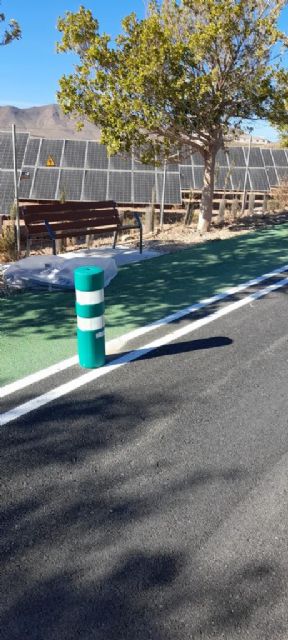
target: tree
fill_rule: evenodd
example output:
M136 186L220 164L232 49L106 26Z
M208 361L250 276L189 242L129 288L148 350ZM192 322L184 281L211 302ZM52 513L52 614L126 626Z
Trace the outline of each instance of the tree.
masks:
M21 30L19 25L17 21L11 18L8 24L8 25L4 30L4 31L0 37L0 45L3 46L11 43L13 40L22 38L21 37ZM0 13L0 23L3 25L5 22L5 15L4 13Z
M134 12L122 21L123 31L112 46L109 36L99 34L99 24L90 11L81 6L77 13L68 12L57 24L63 38L58 45L58 52L75 52L80 60L70 75L61 77L58 99L64 113L80 118L87 118L102 129L102 142L107 145L109 153L134 150L144 162L151 162L156 157L160 161L174 154L180 148L190 152L199 151L204 158L204 183L199 221L199 231L209 230L212 214L216 152L223 146L232 126L237 128L245 118L267 118L277 102L283 107L288 92L283 83L279 94L277 74L281 72L287 78L287 74L271 56L278 42L285 41L285 36L277 29L277 20L286 0L164 0L160 3L155 0L150 3L146 19L138 20Z

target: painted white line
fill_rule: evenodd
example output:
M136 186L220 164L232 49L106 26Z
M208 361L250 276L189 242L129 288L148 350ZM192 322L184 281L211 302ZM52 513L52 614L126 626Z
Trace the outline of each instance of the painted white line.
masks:
M157 339L141 348L123 355L101 368L89 372L77 378L8 411L0 415L0 426L3 426L27 414L84 386L112 372L128 363L138 359L156 349L179 339L186 335L195 331L199 328L204 326L263 297L276 290L288 285L288 277L267 287L225 307L204 318L192 322L178 329L163 337Z
M129 341L146 334L160 327L178 320L184 317L225 299L250 287L258 284L276 275L280 275L283 272L288 270L288 264L272 271L228 289L223 292L202 300L174 313L143 327L135 329L119 337L106 342L106 349L108 354L113 353L113 349L118 349L124 345ZM78 364L79 360L77 355L38 371L14 382L8 384L0 388L0 398L6 397L20 390Z

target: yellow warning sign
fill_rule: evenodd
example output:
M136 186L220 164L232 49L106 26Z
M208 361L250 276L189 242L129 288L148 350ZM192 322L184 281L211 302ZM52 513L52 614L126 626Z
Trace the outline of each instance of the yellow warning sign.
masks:
M53 158L49 155L47 160L46 162L46 166L49 167L55 167L55 163L56 164Z

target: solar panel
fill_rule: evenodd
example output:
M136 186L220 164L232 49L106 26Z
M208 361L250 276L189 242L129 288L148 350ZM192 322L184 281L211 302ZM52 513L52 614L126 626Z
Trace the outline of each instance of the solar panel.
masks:
M267 174L265 169L263 168L250 168L249 170L249 174L251 186L251 189L257 191L265 191L269 190L269 184Z
M106 200L107 196L107 186L108 172L100 170L87 170L86 172L85 170L84 183L83 200L94 201L101 201Z
M217 164L222 167L228 166L228 162L226 150L221 149L217 152L216 157L216 164Z
M246 170L245 168L234 167L232 170L231 175L231 179L233 190L239 191L243 191L244 189L245 182ZM249 173L248 173L246 181L246 187L247 191L251 190L251 186L250 182Z
M249 158L249 167L264 167L264 163L260 148L255 147L251 147L249 155L249 148L245 149L245 153L247 161L247 163Z
M24 164L30 166L35 166L36 164L38 153L39 152L40 140L39 138L29 138L26 149L24 159Z
M77 168L84 168L85 160L86 148L87 144L86 141L65 140L64 146L64 150L62 162L62 167Z
M110 170L130 170L131 172L132 166L132 159L131 155L126 155L128 156L117 154L115 155L110 157Z
M181 190L189 190L194 188L194 180L192 170L192 166L186 165L181 165L180 168L180 178Z
M1 132L0 139L0 168L5 169L13 169L13 153L12 138L12 134L8 132ZM29 134L27 133L16 133L16 150L17 168L21 167Z
M146 164L142 163L134 158L134 171L142 171L140 172L146 171L150 171L148 172L154 171L155 173L155 169L154 165L150 164Z
M266 171L270 187L278 186L279 182L277 174L275 168L271 167L266 167Z
M62 152L63 148L64 140L54 140L42 139L42 142L40 150L39 165L45 167L55 167L59 167L61 162Z
M74 200L80 200L81 198L82 185L84 174L83 170L72 169L70 170L61 169L60 174L59 188L58 190L57 199Z
M217 190L231 190L232 186L231 183L231 179L230 170L229 170L228 166L221 167L216 165L215 169L214 188Z
M39 169L36 169L35 179L33 188L32 188L30 197L36 199L40 199L55 200L59 174L59 170L50 168L43 168Z
M114 200L118 203L128 203L132 202L132 195L131 191L132 181L132 173L127 171L123 173L119 171L109 171L109 178L108 199Z
M155 172L134 172L134 203L150 203L152 199L152 188L156 185Z
M165 191L164 198L165 204L181 204L180 175L175 173L167 172L166 174ZM157 199L160 203L162 199L163 177L163 173L157 173Z
M205 168L201 167L194 166L193 171L194 175L194 179L195 189L197 190L201 190L203 187L204 173L204 169Z
M243 147L230 147L227 151L229 159L230 165L230 166L239 167L245 167L246 165L246 161L244 153Z
M271 151L270 149L261 148L261 152L263 159L265 167L266 166L274 167L274 164L272 156Z
M204 160L202 155L197 151L198 152L194 152L191 157L192 159L192 165L199 166L204 166Z
M167 172L172 173L179 173L179 162L169 162L168 164L167 162L166 168Z
M15 191L14 190L14 175L13 171L4 171L0 171L0 214L10 214L12 203L13 205Z
M95 169L108 169L108 157L106 147L102 144L91 141L89 141L88 144L86 164L86 168Z
M32 167L23 166L22 168L21 175L18 186L18 192L19 198L24 199L29 199L30 195L31 188L33 180L34 172L34 168Z
M271 151L274 161L276 167L286 167L287 165L287 160L286 155L284 149L271 149Z
M288 167L285 168L281 167L276 167L276 171L278 176L279 182L287 181L288 179Z

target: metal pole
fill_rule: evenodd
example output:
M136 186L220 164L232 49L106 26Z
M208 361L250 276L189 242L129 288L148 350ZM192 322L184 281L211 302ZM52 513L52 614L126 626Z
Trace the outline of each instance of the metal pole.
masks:
M160 226L161 230L163 228L164 220L164 215L165 197L166 177L167 165L167 161L165 158L164 165L163 179L162 194L161 200L160 217Z
M16 232L17 249L18 255L20 252L20 230L19 211L18 188L18 178L17 167L16 144L16 128L15 124L12 124L12 140L13 158L14 180L14 204L15 210Z
M242 200L241 215L243 215L245 208L246 199L247 193L248 170L249 170L250 154L251 150L252 137L251 135L249 141L248 156L246 166L245 176L244 181L244 191Z

